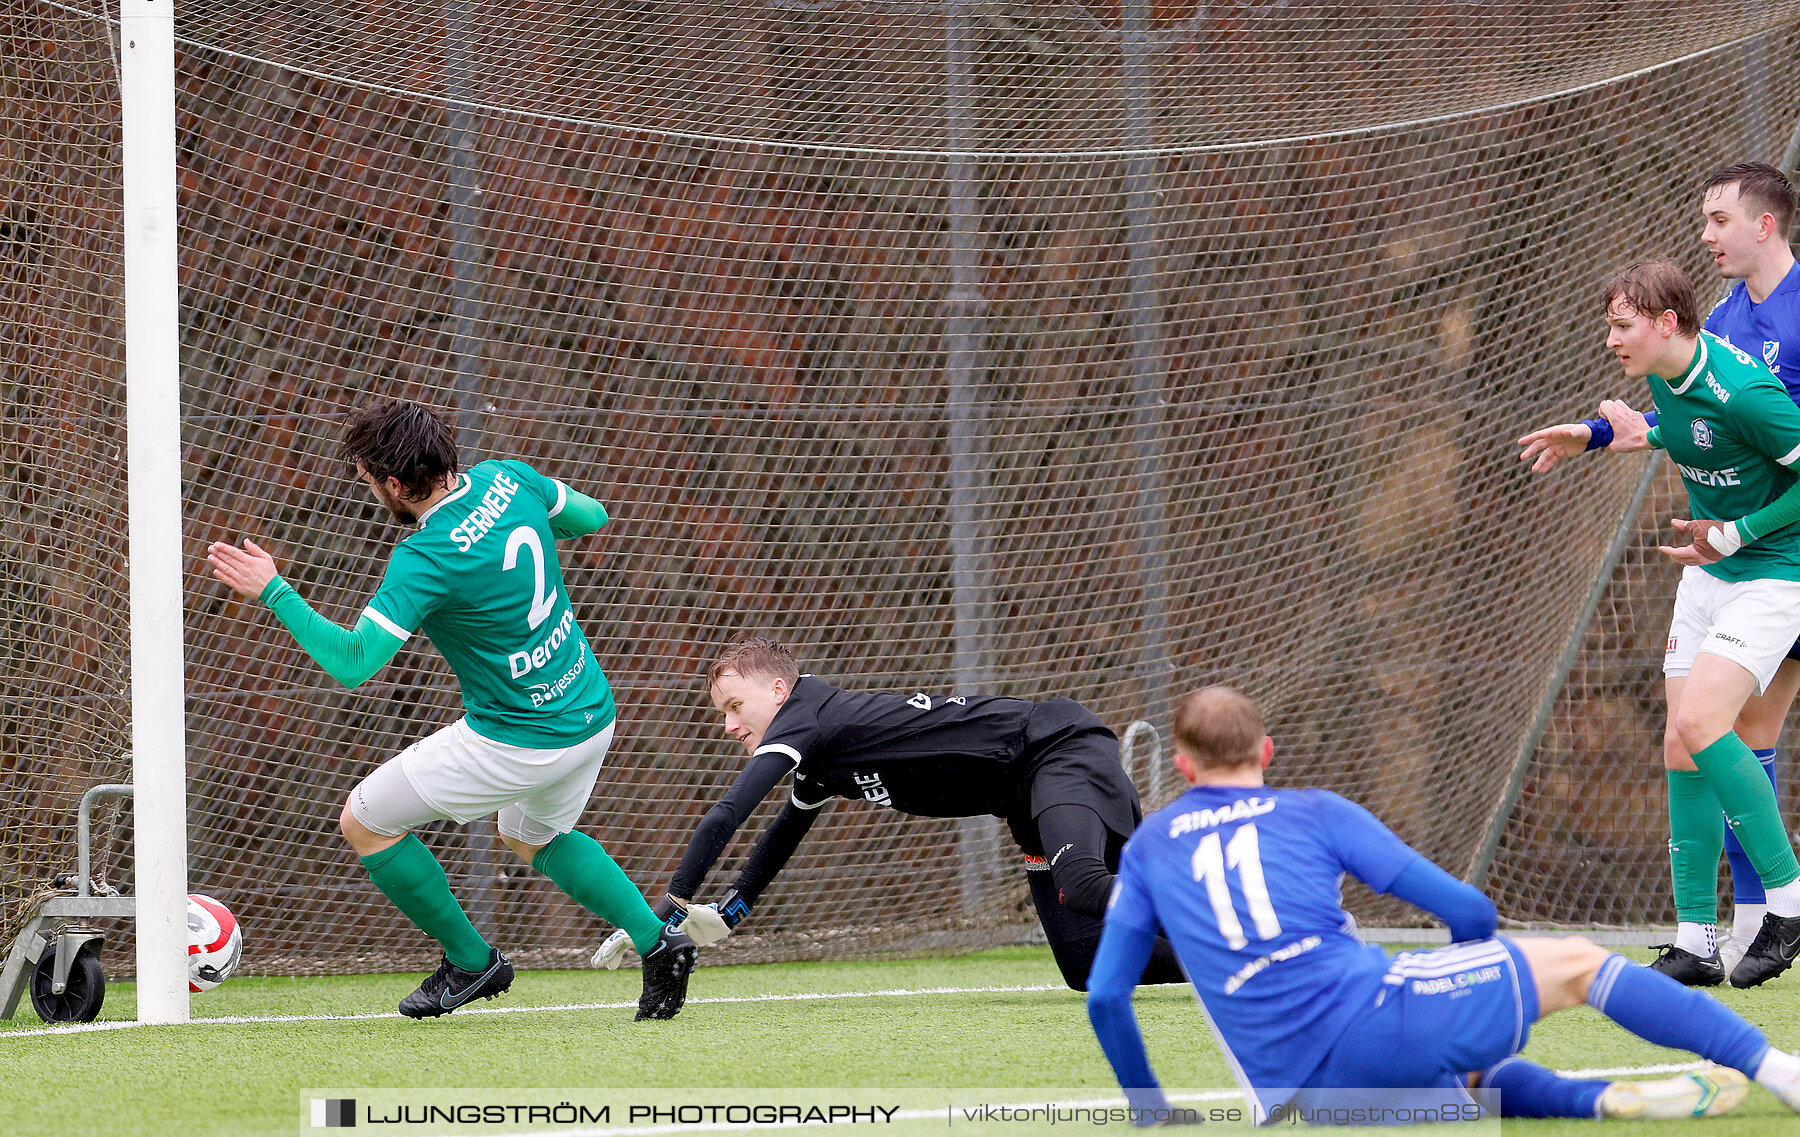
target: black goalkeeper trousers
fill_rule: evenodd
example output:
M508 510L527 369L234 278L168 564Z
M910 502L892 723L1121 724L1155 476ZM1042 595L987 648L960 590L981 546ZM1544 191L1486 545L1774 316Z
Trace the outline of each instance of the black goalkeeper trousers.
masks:
M1043 861L1031 864L1026 874L1035 907L1053 955L1068 987L1084 992L1104 927L1102 915L1126 838L1111 832L1092 808L1071 804L1047 808L1034 819L1044 852ZM1139 984L1186 983L1186 978L1168 941L1160 935Z

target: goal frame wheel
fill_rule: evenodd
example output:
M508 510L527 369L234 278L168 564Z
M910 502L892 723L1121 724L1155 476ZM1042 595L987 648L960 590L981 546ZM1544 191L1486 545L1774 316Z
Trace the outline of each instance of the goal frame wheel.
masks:
M42 1020L48 1023L91 1022L97 1017L104 1003L106 980L98 955L100 937L91 933L64 933L56 936L51 949L43 952L33 968L29 990L32 1006ZM57 973L60 969L63 973L60 992Z

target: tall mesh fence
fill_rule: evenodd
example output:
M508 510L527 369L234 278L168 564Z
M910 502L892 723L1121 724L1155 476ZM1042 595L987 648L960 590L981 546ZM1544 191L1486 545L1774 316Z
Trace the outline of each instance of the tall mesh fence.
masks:
M1686 2L1645 14L1542 5L1319 5L807 3L615 5L477 0L187 3L178 7L191 881L240 913L250 972L348 971L425 965L430 944L377 894L334 828L349 786L458 711L455 679L419 640L355 692L333 685L260 607L232 598L204 572L205 543L249 534L272 548L301 595L343 623L355 617L400 534L334 455L341 415L365 395L416 397L456 418L468 457L520 457L606 502L613 524L562 553L572 599L621 703L619 734L584 823L648 892L664 884L694 824L742 766L698 680L706 658L736 632L763 631L791 644L805 667L845 687L1076 696L1121 731L1207 680L1242 684L1269 708L1282 782L1325 785L1362 800L1429 856L1464 872L1499 838L1490 884L1519 920L1666 920L1653 652L1672 587L1642 537L1631 545L1540 748L1522 752L1645 460L1595 458L1531 479L1511 439L1623 390L1603 343L1595 289L1612 266L1668 253L1713 287L1698 241L1698 181L1716 164L1782 153L1799 99L1800 2L1743 11ZM13 0L0 98L5 496L0 900L9 934L31 893L72 860L75 801L88 783L127 776L117 85L107 14L82 3ZM1005 943L1033 925L1016 860L986 828L838 802L728 947L734 959L860 955ZM606 929L501 850L483 824L425 830L478 924L531 966L578 964ZM129 888L128 831L102 830L101 869ZM1150 805L1180 780L1140 750L1133 770ZM1366 921L1408 914L1362 893L1351 904ZM708 886L720 888L750 843L740 836Z

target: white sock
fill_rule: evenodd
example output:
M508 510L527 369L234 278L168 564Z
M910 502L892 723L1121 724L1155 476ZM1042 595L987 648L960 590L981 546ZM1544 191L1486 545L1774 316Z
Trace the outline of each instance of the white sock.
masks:
M1717 950L1717 925L1710 923L1704 924L1683 922L1678 924L1675 946L1680 949L1703 958L1713 957Z
M1734 942L1747 947L1754 939L1761 926L1764 916L1768 911L1768 904L1739 903L1734 907L1732 932L1730 938Z
M1774 888L1764 887L1768 911L1780 917L1785 918L1800 915L1800 879Z
M1795 1084L1800 1078L1800 1056L1785 1052L1771 1046L1755 1071L1753 1078L1757 1083L1774 1092L1779 1093Z

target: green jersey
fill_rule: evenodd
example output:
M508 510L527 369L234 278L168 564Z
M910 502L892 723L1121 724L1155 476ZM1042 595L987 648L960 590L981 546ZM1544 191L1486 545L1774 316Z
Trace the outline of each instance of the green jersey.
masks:
M1770 504L1797 481L1792 467L1800 461L1800 409L1782 386L1761 364L1723 340L1702 331L1692 366L1672 383L1652 374L1648 380L1658 416L1657 434L1685 481L1692 518L1737 521ZM1800 580L1800 525L1789 525L1766 535L1717 562L1702 566L1706 572L1726 581L1765 579Z
M402 641L419 631L427 636L457 674L469 726L483 736L508 745L538 749L564 748L593 736L612 722L616 714L612 691L571 608L554 545L553 521L568 499L568 488L520 461L489 461L479 463L460 476L459 486L419 518L419 528L395 547L381 585L362 614Z

